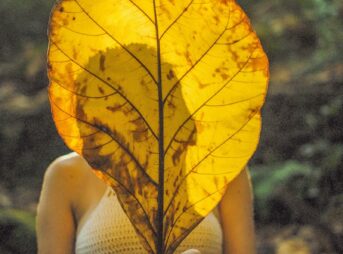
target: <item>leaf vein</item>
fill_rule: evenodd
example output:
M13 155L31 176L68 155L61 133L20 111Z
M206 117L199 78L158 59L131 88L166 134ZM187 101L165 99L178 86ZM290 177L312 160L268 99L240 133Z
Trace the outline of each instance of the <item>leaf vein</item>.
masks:
M210 156L214 151L218 149L243 129L250 121L256 114L259 111L257 111L253 114L252 114L244 124L232 134L223 141L217 146L213 149L206 155L194 166L192 168L180 181L174 192L174 194L164 213L165 214L166 214L171 205L175 198L181 186L186 178L192 173L198 173L193 170L198 166L204 161L206 160L206 158Z
M152 231L155 236L158 234L156 232L152 225L148 215L140 201L137 198L126 186L113 176L105 171L101 170L101 172L102 172L111 178L119 184L124 190L125 191L135 199L138 204L141 208L147 221L148 221L148 225L149 227ZM142 237L145 239L144 235L142 233ZM151 248L151 247L148 242L149 247Z
M174 21L172 22L171 23L165 30L162 34L161 33L160 39L160 41L163 37L168 31L181 17L181 15L182 17L184 13L188 11L189 7L190 7L194 0L191 0L188 4L182 11Z
M94 24L95 24L102 30L115 42L121 47L143 67L149 75L154 81L154 82L157 86L157 82L155 78L151 72L145 64L136 56L126 47L118 40L112 35L95 20L83 7L79 2L78 0L74 0L79 6L82 11L88 16L90 20L92 20Z
M119 94L121 98L122 98L130 104L130 105L137 113L143 120L157 141L158 139L158 138L156 134L154 132L152 128L149 124L148 122L142 114L132 102L123 94L110 83L100 77L94 73L89 70L78 63L64 52L55 42L52 42L62 53L74 63L84 70L92 76L96 78L100 81L101 81L106 85L111 88Z
M214 192L203 198L193 203L190 206L186 207L185 208L180 214L178 217L176 217L175 221L172 222L172 225L166 240L167 240L166 242L168 243L169 238L177 222L182 216L183 215L190 209L195 206L195 205L200 203L206 199L217 193L223 189L226 188L227 184L224 185L224 186L218 189ZM184 231L188 233L191 231Z
M197 66L197 65L207 54L216 44L221 37L223 36L227 29L227 27L229 23L231 15L228 18L227 23L224 30L223 28L223 30L214 41L208 48L199 58L181 77L180 78L172 87L168 92L166 96L163 101L163 103L164 105L166 101L171 93L175 90L176 86L180 84L184 77Z
M133 5L138 9L150 20L152 24L156 24L155 23L149 15L141 8L134 2L131 0L128 1L132 3L132 5Z
M96 36L94 37L106 35L106 33L94 34L89 34L82 32L74 30L65 25L59 24L60 26L69 31L80 35L89 36Z
M137 166L141 171L150 181L153 185L157 186L157 184L147 173L144 169L143 167L138 160L134 155L129 149L129 148L124 146L120 141L116 139L116 137L112 135L109 131L85 120L71 114L72 113L67 112L60 107L55 102L51 97L49 93L49 98L52 104L54 105L61 111L65 114L68 115L73 118L80 122L90 126L102 132L112 138L122 149L135 163Z
M80 97L92 99L99 99L109 97L113 95L118 93L119 92L115 91L109 94L101 96L89 96L73 91L73 90L66 87L62 85L59 81L55 80L53 80L53 82L63 89L67 91Z
M203 106L215 96L231 82L241 71L247 64L249 61L254 51L250 54L250 55L246 61L231 78L220 88L212 95L199 106L193 113L188 116L185 120L178 128L172 137L166 148L165 154L167 154L168 149L178 133L183 127Z

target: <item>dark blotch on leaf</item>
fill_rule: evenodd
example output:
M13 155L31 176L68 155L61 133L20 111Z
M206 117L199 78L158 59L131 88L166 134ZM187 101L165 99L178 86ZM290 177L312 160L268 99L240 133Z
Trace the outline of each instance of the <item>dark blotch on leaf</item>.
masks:
M83 85L85 86L82 86L81 91L80 89L81 94L85 94L87 89L87 85Z
M175 75L173 71L171 69L167 75L167 79L169 80L173 80L171 79L175 78Z
M101 94L104 94L104 89L102 87L98 86L98 89Z
M99 67L101 71L104 71L105 69L105 59L106 59L105 55L100 54L102 55L100 55L99 63Z
M117 105L113 106L107 106L106 109L112 112L114 112L118 111L121 107L121 105Z

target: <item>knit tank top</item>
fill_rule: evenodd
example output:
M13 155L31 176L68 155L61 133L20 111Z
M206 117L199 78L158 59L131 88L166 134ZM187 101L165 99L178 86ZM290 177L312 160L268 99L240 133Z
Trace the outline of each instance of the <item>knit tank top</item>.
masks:
M124 211L120 205L116 195L112 188L108 187L103 196L100 200L96 207L91 213L86 221L80 229L76 237L75 250L75 254L112 254L116 253L123 254L147 254L147 251L143 248L137 235L133 227ZM222 253L222 230L218 220L213 213L210 213L183 241L175 251L178 254L192 248L197 249L203 254L218 254Z

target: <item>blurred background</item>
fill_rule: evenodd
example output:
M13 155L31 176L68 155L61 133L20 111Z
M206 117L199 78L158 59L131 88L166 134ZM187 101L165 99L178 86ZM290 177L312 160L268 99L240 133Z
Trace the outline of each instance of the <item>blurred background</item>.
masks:
M238 0L247 13L263 44L271 62L271 80L267 100L263 110L263 130L258 150L249 164L254 183L258 248L258 254L272 254L343 253L343 47L343 0L258 0L254 1ZM69 152L59 137L53 124L47 97L46 55L47 45L46 29L53 0L28 0L24 1L0 0L0 7L0 211L0 254L36 253L34 224L35 212L44 172L49 163L58 156Z

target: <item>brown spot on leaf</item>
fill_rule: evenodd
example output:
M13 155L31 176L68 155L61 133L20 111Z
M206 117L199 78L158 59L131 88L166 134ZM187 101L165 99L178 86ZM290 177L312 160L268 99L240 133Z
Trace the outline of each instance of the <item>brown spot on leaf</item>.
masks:
M120 108L124 105L118 104L117 104L113 106L107 106L106 109L112 112L116 112L116 111L120 110Z
M173 80L171 79L175 78L175 75L173 71L174 70L170 70L168 74L167 75L167 79L169 80Z
M217 177L213 177L214 182L217 188L219 186L218 179Z
M100 56L99 63L99 67L101 71L104 71L105 69L105 59L106 59L105 55L101 54Z
M172 103L172 101L168 99L167 105L169 105L167 106L174 109L177 107L173 104L175 103Z
M104 171L111 168L112 164L112 160L110 155L100 156L102 155L94 156L93 156L92 152L88 152L91 154L89 155L87 150L83 150L83 155L86 159L87 157L87 161L92 168L104 170Z
M133 133L133 137L135 141L139 142L146 141L147 139L147 133L148 129L147 129L143 131L138 131L136 130L131 133Z
M193 64L192 60L191 59L190 53L188 50L184 53L184 57L185 56L187 61L190 66L194 65Z
M136 129L132 131L133 137L136 141L141 142L146 140L147 139L148 129L145 124L142 118L139 117L133 120L130 120L131 123L135 125Z
M199 82L198 84L200 89L202 89L210 85L210 83L203 83Z
M174 181L173 184L173 185L175 188L179 179L179 176L177 176Z
M126 115L128 115L134 111L134 108L132 107L126 107L121 111Z
M80 89L80 93L83 94L85 94L87 90L88 86L86 85L82 86L82 88Z
M181 156L183 151L185 150L181 148L184 148L180 146L179 146L177 150L176 150L172 156L172 158L174 166L175 166L179 163L180 159Z
M199 121L195 120L194 123L195 121L195 125L198 133L201 133L205 128L201 122L202 121Z
M227 78L230 76L225 73L221 73L221 76L223 80L229 79Z
M227 5L231 0L219 0L220 3L225 4Z
M251 108L249 114L249 118L255 116L253 115L257 115L256 114L259 110L259 108L257 107L255 108Z
M93 136L87 140L88 142L92 144L93 142L94 144L95 138L94 140L94 136Z
M180 159L183 153L187 150L187 146L192 146L196 144L196 128L194 127L186 140L177 140L175 137L174 141L178 143L178 148L177 148L172 156L172 160L175 167L180 161Z
M100 86L98 86L98 89L101 94L104 94L104 89Z
M220 20L218 16L217 15L213 16L214 19L216 24L218 25Z
M83 104L79 103L78 103L76 107L76 117L77 119L81 119L85 120L87 119L87 115L84 110L83 108Z

